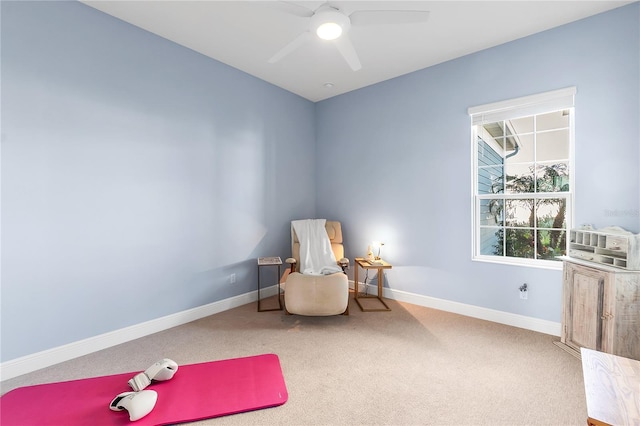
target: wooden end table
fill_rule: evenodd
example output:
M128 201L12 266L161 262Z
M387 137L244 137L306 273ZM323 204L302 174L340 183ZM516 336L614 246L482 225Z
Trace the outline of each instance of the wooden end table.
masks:
M362 311L368 312L373 311L391 311L391 310L382 298L383 291L384 271L386 269L391 269L392 265L381 259L374 261L377 263L371 263L364 258L355 258L354 285L355 286L354 299ZM358 291L359 283L358 278L359 268L366 269L364 270L373 269L377 270L378 276L378 290L377 295L373 295L359 296ZM373 298L378 299L384 307L382 308L365 308L361 303L359 299L368 299Z

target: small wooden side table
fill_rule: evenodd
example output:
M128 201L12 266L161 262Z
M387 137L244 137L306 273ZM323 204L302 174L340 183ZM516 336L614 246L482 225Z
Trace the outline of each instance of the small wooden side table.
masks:
M281 269L282 261L280 257L262 257L258 259L258 295L257 308L258 312L271 311L281 310L283 309L281 297L281 288L280 283ZM266 266L277 266L278 270L276 279L278 288L278 308L273 308L265 309L261 308L261 298L260 294L261 284L261 279L260 268Z
M586 423L590 426L635 425L640 425L640 361L635 360L589 349L581 348L581 353L588 418Z
M355 258L354 285L355 286L354 299L362 311L368 312L371 311L389 311L391 310L385 302L382 297L383 292L384 270L392 268L392 265L382 260L377 260L375 264L371 263L364 258ZM358 276L359 268L362 268L366 270L371 269L377 269L378 290L378 294L374 295L358 296L358 289L359 285ZM370 298L374 298L379 300L384 307L382 308L365 308L361 303L359 299L367 299Z

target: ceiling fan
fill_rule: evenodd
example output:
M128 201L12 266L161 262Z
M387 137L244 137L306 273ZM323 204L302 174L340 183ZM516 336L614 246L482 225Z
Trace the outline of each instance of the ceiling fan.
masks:
M372 25L395 24L422 23L427 21L430 12L421 10L356 10L349 14L344 10L328 2L324 3L315 10L290 2L280 1L277 6L289 13L309 20L308 30L302 33L286 45L268 60L269 63L275 63L310 41L314 35L324 40L332 41L349 66L354 72L362 68L361 63L356 51L349 37L350 26L367 26Z

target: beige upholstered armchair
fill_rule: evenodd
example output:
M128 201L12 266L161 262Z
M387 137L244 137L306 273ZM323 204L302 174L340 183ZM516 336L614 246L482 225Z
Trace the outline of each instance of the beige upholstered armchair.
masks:
M292 257L285 260L290 266L285 272L281 280L285 285L284 297L285 301L285 310L287 314L295 314L309 316L326 316L342 314L348 315L348 304L349 292L348 279L345 270L349 264L349 260L344 257L344 249L340 222L334 221L326 221L325 227L332 251L338 265L337 272L325 275L308 275L300 272L301 261L300 254L301 244L292 223L291 229Z

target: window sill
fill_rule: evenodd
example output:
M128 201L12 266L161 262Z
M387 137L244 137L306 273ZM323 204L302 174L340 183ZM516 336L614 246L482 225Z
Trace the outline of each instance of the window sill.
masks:
M473 256L472 261L498 264L508 266L513 266L528 267L540 269L558 270L561 271L563 267L563 262L559 261L539 260L529 259L511 258L488 256Z

